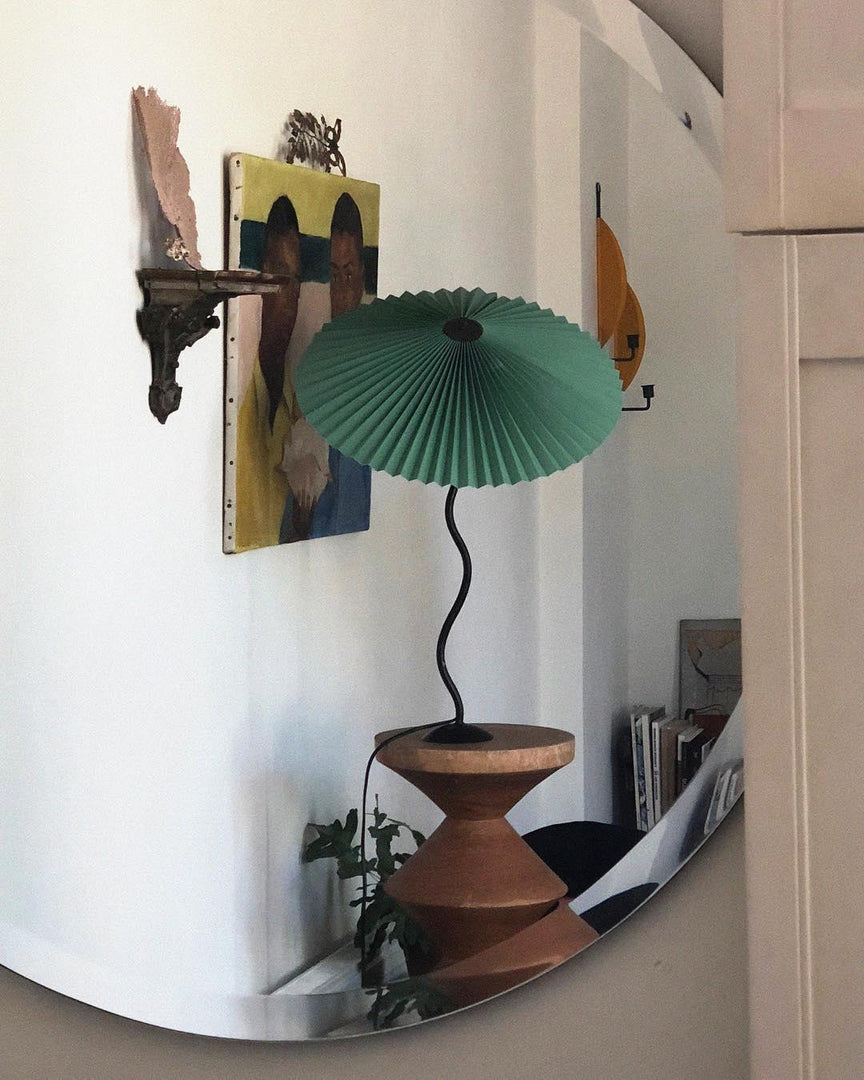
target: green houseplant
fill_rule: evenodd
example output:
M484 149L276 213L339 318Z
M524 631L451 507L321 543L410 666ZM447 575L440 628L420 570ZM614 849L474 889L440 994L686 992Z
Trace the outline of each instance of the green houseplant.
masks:
M421 928L384 890L384 884L411 855L414 851L393 851L393 844L405 834L412 839L415 851L425 840L424 835L403 822L392 818L380 809L376 795L374 808L368 816L367 832L372 844L367 844L365 861L358 832L359 816L357 808L351 808L343 822L338 818L329 825L310 823L317 835L305 846L303 858L306 863L329 858L335 861L337 875L340 880L359 879L356 896L350 901L350 906L359 909L357 928L354 937L354 944L365 958L365 964L361 961L361 975L364 985L373 984L380 965L382 948L385 942L396 942L404 953L409 975L420 975L429 969L434 961L433 947ZM362 911L365 898L365 919Z

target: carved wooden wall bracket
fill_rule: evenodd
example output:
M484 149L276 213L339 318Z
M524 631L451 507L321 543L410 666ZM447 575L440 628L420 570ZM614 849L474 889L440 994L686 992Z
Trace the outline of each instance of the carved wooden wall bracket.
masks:
M137 275L144 294L144 306L136 315L139 331L150 348L152 373L149 391L150 412L162 423L179 407L182 390L175 378L181 351L220 325L220 319L212 313L223 300L242 295L273 293L291 281L287 276L262 274L255 271L208 271L179 269L142 269Z

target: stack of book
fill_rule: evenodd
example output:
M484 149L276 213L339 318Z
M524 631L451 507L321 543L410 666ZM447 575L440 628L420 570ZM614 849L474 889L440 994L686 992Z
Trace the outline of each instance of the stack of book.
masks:
M714 717L705 724L692 722L697 716L681 720L667 716L665 708L636 705L630 711L631 740L637 829L648 832L667 811L692 778L710 751L719 729Z

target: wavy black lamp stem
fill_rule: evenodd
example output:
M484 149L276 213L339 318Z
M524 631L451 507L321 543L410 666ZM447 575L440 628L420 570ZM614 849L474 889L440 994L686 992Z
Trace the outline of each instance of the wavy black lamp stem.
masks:
M444 683L454 702L455 716L451 723L435 729L426 737L426 741L445 744L482 742L490 740L492 735L481 728L464 723L464 707L461 696L446 666L445 650L450 631L463 606L471 584L472 566L467 546L456 526L453 511L457 488L450 486L445 503L445 519L448 530L462 557L463 575L459 591L453 605L445 619L439 635L436 650L436 659L439 672Z

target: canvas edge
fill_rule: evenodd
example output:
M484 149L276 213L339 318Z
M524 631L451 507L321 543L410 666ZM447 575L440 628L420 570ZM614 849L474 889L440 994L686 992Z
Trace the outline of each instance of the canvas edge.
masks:
M239 298L230 298L226 303L226 312L223 415L224 447L223 474L223 540L222 549L225 554L237 553L236 535L237 427L239 412L239 358L237 343L240 311ZM229 269L239 269L242 199L245 172L242 154L230 154L226 162L226 181L228 189L228 242L227 265ZM232 176L232 170L238 170L239 182Z

